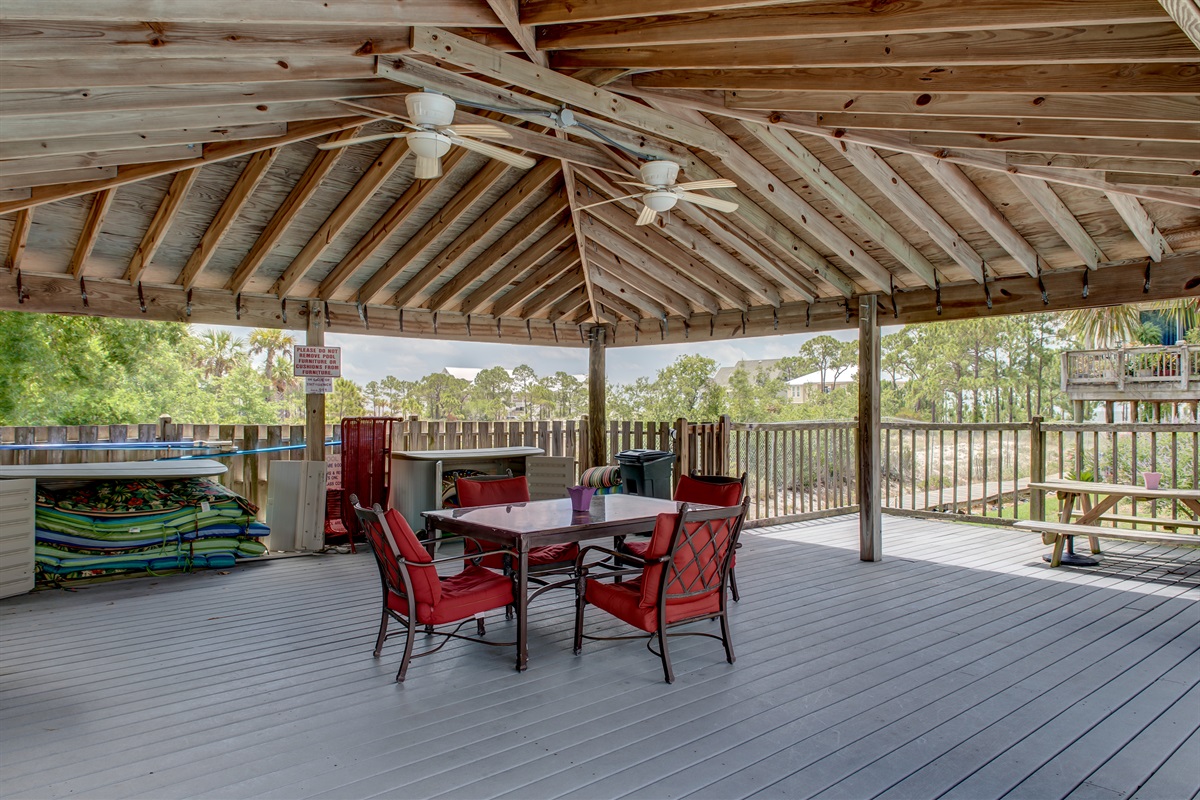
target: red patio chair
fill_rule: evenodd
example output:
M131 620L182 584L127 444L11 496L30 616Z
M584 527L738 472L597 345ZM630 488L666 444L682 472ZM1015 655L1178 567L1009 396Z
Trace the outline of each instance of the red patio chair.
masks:
M400 513L393 509L384 512L378 503L371 509L363 508L352 494L351 502L376 559L383 591L381 620L373 656L378 658L388 635L389 617L405 625L405 651L395 680L403 683L411 659L439 651L452 637L494 646L515 646L517 642L494 642L457 633L463 625L475 618L478 638L486 634L482 613L512 605L515 591L513 579L470 563L458 575L438 576L436 564L460 560L461 556L433 560ZM417 625L424 626L426 633L446 637L442 642L420 653L413 653ZM452 630L437 630L436 626L456 624Z
M674 492L673 499L679 502L713 505L726 507L737 505L742 502L747 474L743 473L740 478L716 475L693 474L681 476ZM644 558L648 544L647 540L625 541L618 545L619 550ZM729 584L732 597L735 602L740 600L736 579L736 556L730 569Z
M524 476L497 478L490 476L461 477L456 480L456 489L460 507L524 503L530 500L527 480ZM566 543L532 548L529 553L529 569L531 573L570 572L580 549L576 543ZM464 544L464 555L497 550L500 545L468 539ZM503 555L495 554L474 560L483 566L499 570L504 568Z
M574 643L574 652L580 655L583 639L621 639L642 637L617 636L613 637L583 636L584 608L590 603L650 635L649 648L657 637L666 682L674 683L674 675L667 646L668 628L708 619L720 619L721 636L694 631L683 634L705 636L722 640L729 664L735 660L730 634L726 603L726 587L734 551L749 502L745 501L739 506L696 510L684 503L679 514L659 514L644 557L636 557L599 546L584 547L577 561L576 570L578 574ZM603 566L605 562L584 563L590 551L597 551L635 563L635 568L603 573L599 578L589 577L589 567ZM607 584L603 578L622 575L636 578Z

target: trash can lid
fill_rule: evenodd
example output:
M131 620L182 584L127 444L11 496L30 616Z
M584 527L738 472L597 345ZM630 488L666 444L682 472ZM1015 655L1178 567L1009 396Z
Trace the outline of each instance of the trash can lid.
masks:
M634 463L645 463L651 461L655 461L665 457L674 457L673 453L669 451L654 450L646 449L633 449L620 452L616 456L619 462Z

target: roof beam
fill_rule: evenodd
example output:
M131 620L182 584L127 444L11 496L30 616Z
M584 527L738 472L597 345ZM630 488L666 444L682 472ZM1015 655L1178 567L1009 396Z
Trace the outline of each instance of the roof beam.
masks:
M985 266L982 258L971 246L942 216L873 149L853 142L841 142L838 146L843 156L901 211L930 236L933 241L970 274L975 281L981 283L985 280Z
M512 287L493 304L489 313L496 317L501 316L554 281L560 280L562 275L580 262L578 252L571 248L559 253L528 276Z
M433 281L450 271L464 254L485 238L508 217L516 213L520 207L558 175L560 168L559 162L549 159L545 159L523 174L520 179L497 200L493 202L457 236L413 275L395 292L389 304L399 307L413 305L418 298L425 299L429 294Z
M1140 173L1152 175L1170 175L1189 176L1200 175L1200 162L1140 159L1130 159L1073 155L1042 153L1008 153L1005 157L1005 164L1015 166L1042 166L1062 170L1092 171L1106 173L1110 171Z
M637 17L645 15L658 15L770 6L782 4L793 4L810 0L641 0L573 0L569 3L564 3L559 0L523 0L521 4L522 20L524 24L546 25Z
M1137 52L1140 61L1165 63L1194 61L1197 49L1172 21L1154 23L1048 28L1002 29L976 31L818 38L757 42L751 47L730 47L723 43L601 48L588 50L558 50L550 56L553 69L601 68L658 69L687 68L731 68L868 67L992 64L1118 63Z
M88 260L98 239L105 218L115 198L115 189L105 189L94 194L83 228L75 247L68 268L72 278L81 278Z
M502 162L489 160L453 197L446 205L442 208L369 277L359 289L356 296L364 305L382 293L387 284L397 276L423 251L430 246L451 227L485 193L507 172L508 166Z
M244 55L229 54L220 58L135 58L74 61L60 58L49 69L45 60L4 61L0 76L0 90L77 90L81 87L126 87L211 84L252 83L283 81L318 81L340 79L368 79L374 76L372 59L350 54L337 56L305 54L301 51L284 58L256 53Z
M1173 250L1161 232L1137 199L1126 195L1111 193L1107 193L1107 197L1122 219L1147 252L1151 260L1158 262L1162 261L1164 254L1171 254Z
M1200 188L1200 172L1188 175L1171 175L1130 172L1103 172L1103 179L1111 183L1147 186L1163 186L1189 188Z
M579 277L579 285L553 304L542 302L537 308L531 309L535 314L545 309L547 317L552 324L566 318L576 321L574 317L578 316L581 321L594 312L590 310L586 289ZM563 277L573 280L574 276L568 275ZM565 286L567 281L559 279ZM615 324L615 318L610 320ZM559 287L555 285L555 292Z
M70 182L98 182L105 179L112 179L116 177L119 169L113 165L104 167L88 167L44 173L21 173L0 177L0 190L7 190L21 188L50 186Z
M391 0L357 0L351 3L305 2L280 5L275 3L248 3L243 0L211 0L201 5L185 0L158 0L148 6L144 0L90 0L86 4L70 0L5 0L2 19L21 19L139 23L148 22L175 22L223 24L268 23L274 25L363 25L385 27L408 27L413 25L476 26L498 26L499 22L489 10L474 0L407 0L401 5Z
M1158 142L1150 141L1021 136L997 136L937 133L913 133L908 138L912 144L933 149L942 148L1010 152L1032 152L1150 159L1192 161L1200 160L1200 139L1189 142Z
M811 189L824 196L845 214L848 219L890 252L906 268L929 287L933 287L939 282L933 265L889 223L851 189L790 133L773 129L757 123L743 122L745 128L802 178L807 181Z
M917 161L992 237L1003 248L1032 276L1038 276L1041 272L1041 258L1037 252L958 166L929 156L915 156Z
M1095 26L1164 21L1168 17L1156 0L1042 0L1036 3L1003 3L975 4L970 14L964 14L959 0L924 0L892 13L871 2L819 2L796 5L676 14L668 16L644 16L616 21L565 24L543 29L538 44L545 51L612 47L616 44L625 48L672 45L767 41L771 40L935 33L955 31L985 31L1007 28L1034 28L1068 26Z
M529 270L551 252L561 247L574 237L574 226L568 217L536 240L497 271L480 286L474 289L461 301L448 303L445 309L468 314L484 305L506 287L513 285L524 277Z
M123 277L132 284L139 282L145 270L152 262L156 253L166 236L174 220L182 208L189 191L198 177L199 168L191 168L176 173L173 178L149 225L132 257Z
M1011 175L1011 180L1089 268L1096 269L1099 263L1109 260L1065 204L1053 190L1048 182L1025 176Z
M564 187L566 191L572 224L575 233L576 247L579 254L581 267L590 304L594 311L598 311L595 302L595 292L591 277L591 269L582 230L582 220L578 200L578 194L575 171L571 165L563 162L563 169Z
M405 190L359 239L322 280L316 291L316 298L324 300L332 300L354 273L385 244L394 231L406 222L420 209L427 198L437 190L447 185L449 177L468 154L464 148L455 148L442 159L442 177L428 180L414 180Z
M288 123L262 123L257 125L222 127L206 126L200 129L155 131L142 134L128 133L109 136L92 136L0 143L0 159L8 160L76 155L91 157L118 151L175 146L188 146L193 157L201 157L204 151L199 145L206 143L244 141L260 138L271 138L287 135Z
M693 313L692 306L685 297L674 290L673 286L662 282L645 272L621 260L619 256L605 247L602 236L611 235L605 230L603 235L596 239L590 239L589 254L595 264L614 278L652 298L656 306L661 304L662 310L657 316L665 319L668 310L683 318L690 318ZM613 237L613 241L619 241L619 237Z
M5 269L9 272L15 272L20 270L22 261L26 250L32 219L32 209L25 209L16 213L6 254Z
M586 302L586 295L582 277L579 270L573 267L562 273L551 282L538 284L529 292L532 296L516 315L522 318L536 317L543 312L547 312L557 303L574 294L571 311L577 304ZM566 312L560 312L557 317L553 317L549 321L554 322L563 317ZM577 263L578 253L571 253L575 258ZM498 317L497 312L492 313Z
M187 169L240 157L251 153L282 146L328 134L350 127L361 125L364 120L358 116L350 119L327 120L290 126L287 134L279 137L221 143L205 150L204 156L187 160L121 167L115 178L36 188L27 199L0 202L0 214L82 195Z
M693 307L715 314L721 307L716 296L677 271L672 265L660 261L658 257L605 225L587 225L586 235L626 263L665 287L671 287L671 294L661 297L665 302L684 316L690 316ZM685 309L680 309L679 305L686 300Z
M976 117L963 116L864 114L834 112L815 114L815 123L832 128L867 129L920 132L935 136L943 132L962 134L981 134L983 139L1000 141L1000 137L1054 137L1192 143L1200 139L1200 124L1173 122L1156 122L1150 125L1143 121L1107 120L1067 120L1046 118ZM1098 146L1106 146L1108 142L1098 142Z
M731 109L756 109L773 112L794 111L800 112L945 116L1010 117L1022 119L1049 118L1053 119L1194 122L1200 114L1200 100L1194 94L1186 96L1149 96L1123 97L1118 104L1108 97L1026 94L919 94L820 92L784 92L732 91L724 94L724 105Z
M266 175L280 151L276 148L253 153L239 176L228 192L219 209L183 268L176 283L188 289L193 288L200 273L207 265L226 235L237 219L254 190Z
M226 288L235 293L241 293L295 219L345 153L345 148L335 148L328 150L317 150L305 171L273 215L229 279ZM334 133L326 143L342 142L355 137L361 129L356 127Z
M1200 7L1195 0L1159 0L1161 5L1198 49L1200 49Z
M538 52L536 41L536 30L533 26L521 24L518 0L487 0L488 5L500 21L517 42L520 48L532 63L545 68L548 64L545 54Z
M619 314L631 320L640 320L643 316L642 312L629 303L623 298L617 295L598 288L597 291L597 301L601 306Z
M191 157L196 151L192 145L173 145L139 150L123 150L99 153L24 158L8 161L0 161L0 177L9 177L19 175L35 175L46 176L52 173L84 169L177 160ZM51 179L50 183L61 182Z
M551 97L575 107L603 115L657 136L715 153L722 152L723 143L704 128L653 110L618 95L521 60L436 28L413 28L412 49L502 81Z
M885 70L849 67L754 70L750 69L722 70L701 69L671 70L637 73L632 78L634 86L665 88L759 91L859 93L899 93L917 95L932 93L1061 95L1194 95L1199 66L1194 58L1185 63L1062 64L1050 71L1041 65L938 66L895 67Z
M346 226L397 168L409 151L407 140L401 138L391 140L380 154L364 172L356 183L312 235L304 246L272 286L271 293L283 298L288 295Z

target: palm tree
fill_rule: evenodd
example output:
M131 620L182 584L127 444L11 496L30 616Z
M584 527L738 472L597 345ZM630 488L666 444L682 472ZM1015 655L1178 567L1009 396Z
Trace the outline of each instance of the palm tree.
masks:
M209 330L202 336L199 354L199 365L204 371L204 379L222 377L245 358L244 342L227 331L217 331Z
M275 368L277 354L290 361L292 350L296 343L295 339L289 332L279 329L255 329L248 338L249 352L253 355L266 354L264 372L268 380L273 382L273 372Z
M1141 312L1152 310L1160 312L1170 323L1182 323L1186 328L1200 324L1200 300L1193 298L1183 298L1174 300L1067 311L1065 324L1068 331L1081 340L1085 348L1100 349L1114 347L1123 342L1135 341L1137 330L1141 324Z

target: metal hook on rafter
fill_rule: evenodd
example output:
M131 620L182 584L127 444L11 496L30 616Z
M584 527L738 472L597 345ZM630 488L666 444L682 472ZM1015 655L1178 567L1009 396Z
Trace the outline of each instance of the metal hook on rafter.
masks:
M942 306L940 278L939 280L935 274L935 303L936 313L940 316L943 310Z
M526 325L527 335L530 342L533 339L531 329L531 320L527 319L526 321Z
M660 320L660 329L661 339L665 341L668 331L668 322L665 317Z
M889 291L888 298L891 304L892 312L894 320L898 318L898 312L895 297L895 285L894 276L889 275Z
M362 322L366 330L370 329L367 307L360 302L356 302L356 310L359 318Z
M993 308L993 302L991 293L988 285L986 273L983 274L983 286L985 297L986 305L989 310Z
M16 285L18 301L19 304L23 304L28 297L29 296L26 288L22 284L22 274L20 269L18 269L16 275Z
M1143 291L1144 294L1149 294L1151 287L1151 268L1153 260L1154 259L1148 258L1146 263L1144 280Z
M1083 281L1082 296L1084 299L1088 298L1090 292L1089 281L1089 270L1085 268L1083 274Z
M287 324L287 307L286 298L281 298L281 319L283 324Z
M746 333L747 329L747 316L746 312L742 312L741 317L741 328L743 337Z
M242 297L241 293L237 293L235 300L235 318L240 321L242 313L243 308L242 303Z
M471 321L469 313L465 319L466 330L468 338L472 337Z
M434 310L432 317L433 332L436 336L438 332L438 312Z
M143 314L147 313L147 306L145 301L142 283L139 280L137 287L137 292L140 310Z
M851 307L848 300L843 300L845 311L845 322L849 323L851 319L852 313Z
M1048 293L1043 280L1043 271L1039 259L1037 263L1037 281L1039 289L1041 293L1042 301L1044 305L1049 305Z
M79 281L81 298L83 306L87 309L89 306L88 299L85 282L83 277L80 277Z
M402 307L398 309L398 316L399 332L402 333L404 332L404 310Z
M189 288L186 295L185 310L186 316L190 317L192 314L192 302L193 290ZM286 316L284 320L286 322Z
M498 316L496 319L496 326L498 340L503 338L501 326L501 320Z
M777 331L779 327L778 308L773 307L772 311L773 315L773 330Z
M323 310L324 316L324 320L323 324L327 329L329 326L331 317L330 312L330 307L328 301L324 301L324 306Z
M554 339L557 344L559 342L559 338L557 330L557 323L552 321L552 331Z
M811 319L811 303L806 303L805 318L805 326L806 328L810 327Z

